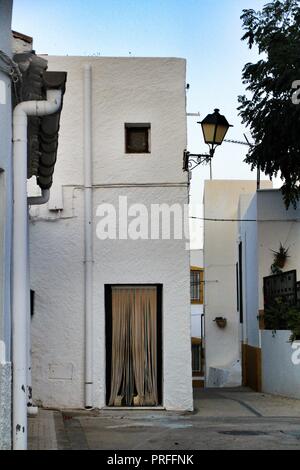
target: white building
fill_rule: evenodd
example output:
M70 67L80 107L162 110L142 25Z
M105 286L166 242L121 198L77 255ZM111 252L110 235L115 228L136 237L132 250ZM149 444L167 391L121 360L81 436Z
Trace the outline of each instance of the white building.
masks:
M210 387L240 385L242 381L241 352L241 335L240 316L237 295L237 280L238 220L246 207L239 207L240 196L245 195L248 199L254 196L256 189L256 181L243 181L215 180L205 182L204 195L204 262L205 284L205 333L206 385ZM261 182L261 188L270 187L271 182Z
M0 56L0 173L0 449L10 449L11 445L11 325L11 306L10 302L11 294L11 286L10 282L11 276L10 268L11 264L11 238L12 216L12 170L11 147L12 135L11 126L12 122L11 99L11 81L9 75L5 72L7 66ZM4 0L0 2L0 49L11 58L11 23L12 1L8 0Z
M296 278L299 287L300 255L300 208L291 207L287 210L284 204L281 190L260 190L250 198L242 197L240 204L244 206L242 221L239 225L240 263L241 267L243 324L242 334L243 350L243 375L244 383L259 391L300 398L300 369L299 360L300 344L290 344L289 339L291 332L286 330L274 332L267 330L263 321L259 321L259 313L263 318L264 312L264 279L272 274L271 266L274 262L274 251L278 251L281 244L289 250L287 259L282 271L292 275L292 271L296 270ZM280 296L294 286L282 285L283 279L281 278ZM247 222L254 219L258 222Z
M186 144L186 130L185 61L181 59L65 57L47 57L50 70L67 70L68 80L61 121L60 142L51 197L47 206L32 209L30 229L31 251L31 288L35 292L34 313L32 321L33 397L38 404L57 407L103 407L109 404L160 405L170 410L192 410L192 399L190 293L190 261L185 239L154 237L150 239L126 239L126 230L114 239L99 240L102 204L110 204L118 211L127 198L129 221L138 214L133 204L142 203L149 211L152 204L177 204L180 210L188 201L188 176L182 172L182 154ZM152 364L133 379L123 362L119 368L117 343L123 345L122 340L116 342L116 333L121 334L138 320L130 317L125 326L119 305L132 307L133 298L141 300L145 314L145 298L150 306L152 323L145 321L152 332L148 338ZM147 397L141 397L143 386L138 382L151 375L154 392ZM131 351L145 337L132 332ZM137 357L133 353L131 366L136 373ZM121 328L117 330L117 318L121 318ZM127 370L131 379L124 378ZM121 392L121 381L126 384Z

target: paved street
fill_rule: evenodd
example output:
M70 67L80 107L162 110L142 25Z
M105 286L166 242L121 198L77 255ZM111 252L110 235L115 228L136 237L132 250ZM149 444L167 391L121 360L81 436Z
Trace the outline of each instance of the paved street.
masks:
M257 449L300 449L300 401L291 399L255 393L246 389L198 390L195 395L195 411L191 413L181 413L158 411L123 410L83 411L70 411L64 412L45 410L40 410L37 418L30 418L29 435L30 449L59 449L152 450Z

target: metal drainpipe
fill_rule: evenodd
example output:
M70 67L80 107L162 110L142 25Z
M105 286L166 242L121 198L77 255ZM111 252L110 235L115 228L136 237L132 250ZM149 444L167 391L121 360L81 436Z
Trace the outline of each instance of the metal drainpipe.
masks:
M85 213L84 222L84 259L85 281L85 408L93 408L93 285L93 226L92 219L93 215L92 178L92 69L90 64L84 65L84 209Z
M36 205L41 205L45 204L49 201L50 195L50 190L42 190L42 192L41 196L28 197L27 200L29 206Z
M60 90L47 90L47 101L28 101L20 103L15 107L13 114L13 174L14 188L13 193L14 197L13 218L13 271L12 278L13 282L12 321L13 384L13 450L27 450L27 346L28 342L27 335L28 316L27 312L28 298L28 271L27 267L28 259L28 233L27 229L28 221L27 188L27 126L28 116L40 116L52 114L60 109L62 94Z
M31 348L31 319L30 296L30 261L29 263L30 255L29 226L27 223L28 252L27 259L27 271L28 275L27 279L28 283L27 292L27 411L28 415L35 416L38 412L38 407L33 405L32 396L32 371ZM45 204L49 201L50 195L50 190L42 190L41 194L40 196L28 197L27 200L28 206L40 205ZM28 220L29 218L29 209L28 211Z

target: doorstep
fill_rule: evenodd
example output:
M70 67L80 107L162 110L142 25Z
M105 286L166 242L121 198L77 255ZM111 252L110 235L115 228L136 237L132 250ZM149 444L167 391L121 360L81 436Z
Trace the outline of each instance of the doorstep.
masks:
M134 410L153 411L166 411L166 408L162 406L152 407L134 407L136 406L126 407L125 406L115 407L106 406L101 409L106 411L108 411L106 410L113 411L123 410L130 411Z

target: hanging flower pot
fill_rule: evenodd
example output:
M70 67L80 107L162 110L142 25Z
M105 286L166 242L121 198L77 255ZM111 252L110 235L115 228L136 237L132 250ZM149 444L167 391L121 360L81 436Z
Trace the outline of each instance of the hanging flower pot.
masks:
M275 268L283 269L286 263L288 258L290 257L288 254L289 248L285 248L280 242L280 246L278 251L270 250L273 252L274 256L274 262L272 266Z
M224 329L226 327L227 323L227 319L222 317L216 317L215 320L214 320L219 328Z

